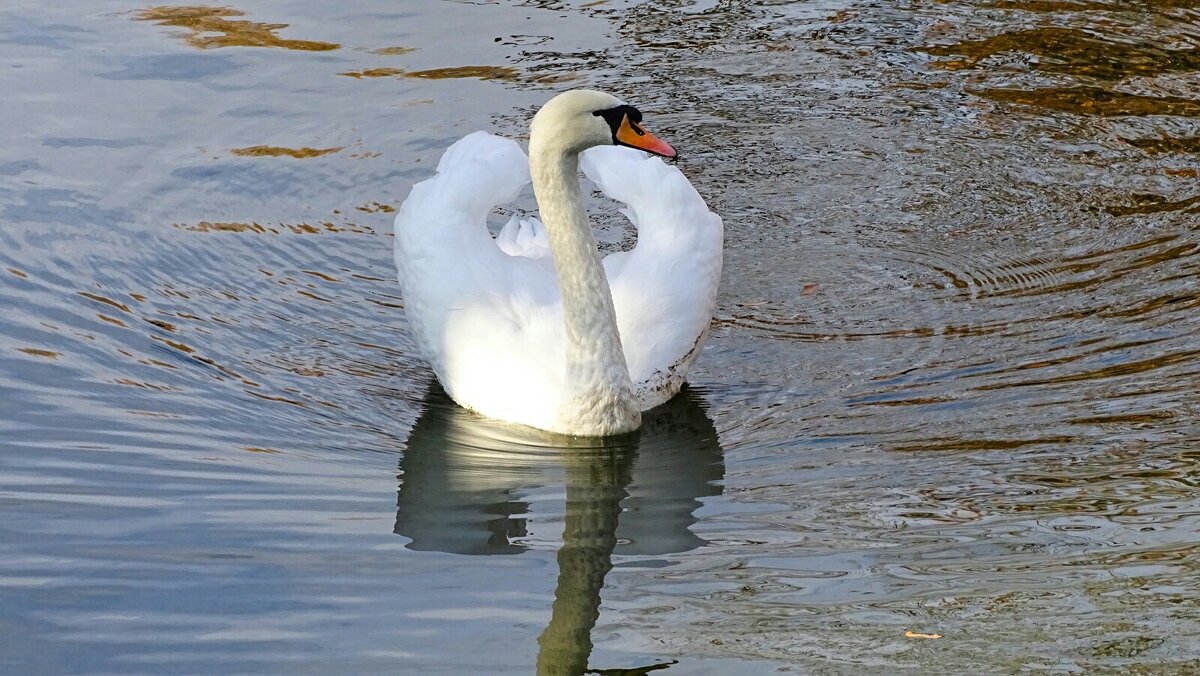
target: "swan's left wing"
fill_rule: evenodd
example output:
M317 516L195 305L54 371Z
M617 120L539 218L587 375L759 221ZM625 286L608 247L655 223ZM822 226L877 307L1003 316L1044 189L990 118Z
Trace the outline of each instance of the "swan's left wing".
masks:
M485 219L494 206L513 201L530 181L527 157L516 142L477 131L456 142L442 157L435 176L414 186L398 211L395 223L395 259L411 332L448 393L457 400L469 404L494 398L520 405L523 391L536 392L554 382L561 368L557 360L544 358L561 342L562 322L552 314L558 297L551 261L534 257L538 241L533 223L511 223L501 245L490 236Z
M701 345L714 312L722 265L723 225L720 217L710 211L702 198L678 169L637 150L603 145L584 152L581 163L582 170L606 195L627 205L623 211L638 230L638 241L631 251L609 255L604 262L613 295L621 338L632 379L645 406L660 403L677 391Z

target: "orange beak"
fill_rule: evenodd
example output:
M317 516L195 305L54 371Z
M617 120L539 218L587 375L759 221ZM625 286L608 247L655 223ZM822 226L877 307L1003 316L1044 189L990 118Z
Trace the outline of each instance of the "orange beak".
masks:
M669 144L653 135L644 128L630 120L628 116L625 116L615 136L619 144L639 149L657 155L668 158L675 158L678 154Z

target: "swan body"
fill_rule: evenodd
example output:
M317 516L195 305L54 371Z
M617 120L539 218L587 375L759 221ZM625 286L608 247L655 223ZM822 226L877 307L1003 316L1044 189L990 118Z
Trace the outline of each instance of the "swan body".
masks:
M614 145L627 140L664 155L675 151L640 127L641 114L608 94L580 89L556 96L534 116L528 158L515 141L476 131L453 144L441 158L435 176L414 186L395 219L395 258L407 316L418 347L452 400L487 417L570 435L601 436L637 430L643 411L665 402L679 391L702 343L714 309L722 261L723 225L678 169L640 151ZM582 202L578 173L580 168L604 193L625 205L624 213L638 230L634 249L600 257ZM532 180L542 220L513 217L493 239L485 220L494 207L514 200Z

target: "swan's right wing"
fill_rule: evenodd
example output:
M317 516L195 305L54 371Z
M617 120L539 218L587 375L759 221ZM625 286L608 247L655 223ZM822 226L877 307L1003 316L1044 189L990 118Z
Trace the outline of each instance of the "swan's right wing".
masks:
M705 202L678 168L639 151L615 146L600 146L584 152L580 163L584 173L610 197L627 205L623 211L639 231L636 246L630 251L610 255L604 261L614 300L621 337L631 377L645 406L659 403L677 391L700 347L714 311L722 263L723 229L721 218L709 210Z

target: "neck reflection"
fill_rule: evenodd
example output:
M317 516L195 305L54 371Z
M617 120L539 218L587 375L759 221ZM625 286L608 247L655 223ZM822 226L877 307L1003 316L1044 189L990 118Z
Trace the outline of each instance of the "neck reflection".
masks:
M401 461L395 532L411 539L408 549L473 555L516 554L527 549L528 492L547 486L564 485L566 493L563 540L557 555L559 574L550 623L539 638L538 674L584 674L592 648L590 633L598 617L601 591L614 555L650 555L683 552L706 543L691 531L701 498L720 494L724 471L723 456L713 427L693 394L686 392L646 415L641 432L615 440L569 440L487 421L456 407L435 384L428 394Z

